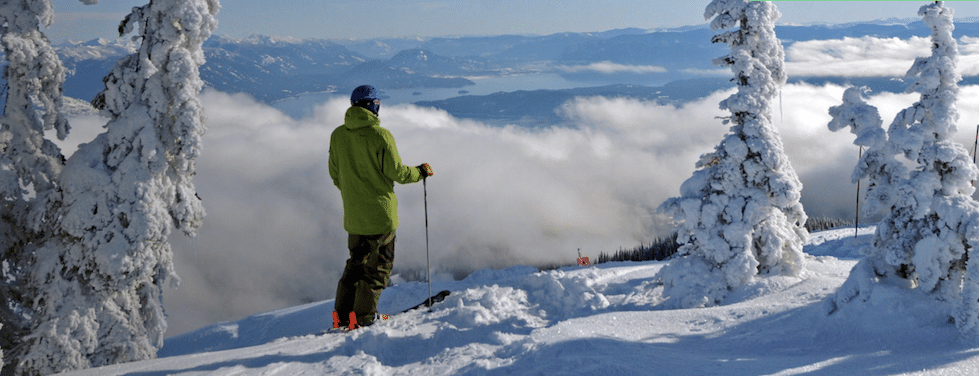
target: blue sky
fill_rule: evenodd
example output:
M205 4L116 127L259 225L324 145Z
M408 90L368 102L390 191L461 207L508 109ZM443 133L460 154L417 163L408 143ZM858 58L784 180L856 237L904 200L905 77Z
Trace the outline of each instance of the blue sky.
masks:
M600 31L630 27L648 29L703 24L703 11L710 0L616 0L606 1L528 0L305 0L224 0L222 4L218 34L234 37L242 37L254 34L303 38L347 39L351 38L456 36L461 35L549 34L567 31L576 32ZM145 4L147 0L103 0L97 5L85 5L77 0L54 0L56 23L45 32L56 44L66 40L84 41L96 38L114 38L117 24L133 6ZM779 23L843 22L864 21L891 17L904 18L916 17L917 9L928 1L776 1L783 15ZM948 1L947 5L956 9L956 18L979 17L979 1Z

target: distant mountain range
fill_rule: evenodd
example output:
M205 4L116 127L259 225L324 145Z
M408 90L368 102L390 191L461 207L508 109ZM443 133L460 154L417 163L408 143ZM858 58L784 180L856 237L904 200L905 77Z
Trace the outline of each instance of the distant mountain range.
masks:
M621 83L578 89L500 93L487 96L467 96L418 104L442 108L457 116L509 120L531 117L554 118L553 107L576 95L593 94L625 96L663 101L681 101L728 84L726 78L707 75L703 72L718 72L710 61L728 52L726 46L709 43L714 32L703 25L663 30L622 29L596 33L564 33L542 36L522 36L512 35L477 37L380 39L345 41L317 40L293 40L260 36L238 39L215 36L204 45L207 61L200 74L209 87L226 92L245 92L262 101L270 102L312 92L345 92L366 81L387 89L424 88L462 88L475 84L468 78L519 74L554 73L585 86L595 86L591 82ZM60 45L56 47L69 71L64 93L71 97L89 99L101 90L103 77L118 58L134 49L132 42L97 40L85 43ZM931 33L922 22L911 20L884 20L875 22L839 25L778 26L777 35L787 47L795 42L866 36L908 38L912 36L927 36ZM979 23L959 20L954 31L958 35L979 35ZM889 80L874 81L874 90L888 90ZM814 79L821 82L832 81L833 77Z

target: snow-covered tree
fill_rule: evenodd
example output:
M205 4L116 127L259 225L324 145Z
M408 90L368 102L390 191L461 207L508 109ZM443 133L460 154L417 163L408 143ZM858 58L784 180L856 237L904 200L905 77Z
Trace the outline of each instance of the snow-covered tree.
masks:
M859 88L851 87L844 92L843 104L828 109L832 119L828 126L832 132L848 127L857 137L853 143L866 149L852 175L852 181L855 183L864 178L869 178L865 203L861 210L870 216L890 208L892 195L890 188L896 185L907 173L905 165L895 157L899 152L888 142L887 134L882 127L882 119L877 108L868 104L863 98L862 94L869 92L869 88L863 87Z
M152 358L162 343L166 325L162 303L162 286L167 281L176 281L168 237L173 227L193 235L205 214L192 180L204 130L202 109L197 96L203 85L198 72L205 59L201 47L217 25L215 17L220 7L218 0L151 0L148 4L134 9L119 26L123 36L138 28L139 51L119 61L104 80L106 88L94 101L110 118L106 132L81 147L69 158L58 180L63 191L63 204L59 212L58 236L48 240L40 250L32 272L35 302L32 332L25 339L25 351L20 360L20 372L39 374Z
M681 185L681 197L669 199L660 206L661 211L671 215L678 226L679 257L661 270L658 277L665 287L664 294L670 298L669 305L682 308L699 307L721 304L728 291L759 275L798 275L803 268L802 246L809 235L803 226L807 217L800 202L802 186L784 151L779 134L772 121L772 102L786 78L783 67L784 51L774 32L774 24L780 14L772 3L746 0L714 0L706 7L705 18L712 19L711 28L722 31L713 38L714 43L727 43L732 50L729 55L716 59L715 64L731 66L738 91L720 103L721 108L730 111L731 116L723 122L732 124L729 132L713 152L701 156L696 172Z
M856 143L869 146L869 152L862 157L854 173L853 179L868 177L876 187L869 194L870 201L890 210L885 218L878 224L873 243L867 250L867 257L856 266L850 277L830 302L830 311L834 311L847 302L870 299L877 282L887 282L914 289L946 305L962 334L979 335L979 263L968 253L979 244L979 204L971 198L974 189L970 182L979 177L979 170L971 161L965 148L951 141L959 117L955 108L960 77L956 72L957 48L953 35L953 11L939 1L920 7L919 14L932 32L932 55L916 59L906 76L912 81L906 92L920 92L920 100L896 115L884 138L881 130L865 122L848 120L855 102L853 89L848 89L843 105L830 109L835 121L829 125L832 130L851 125L858 135L873 133L873 137L859 137ZM873 138L873 142L862 143L861 139ZM902 166L910 163L910 171Z
M29 326L29 308L33 300L26 290L27 270L34 261L34 251L44 239L54 233L54 210L60 201L60 193L56 181L63 167L64 159L58 147L44 136L45 131L54 131L61 140L68 134L68 123L60 111L62 100L62 87L66 71L41 29L51 24L55 16L49 0L0 1L0 44L7 62L3 69L4 87L3 111L0 115L0 198L4 204L0 208L0 255L3 261L0 271L0 296L5 304L0 305L0 347L8 350L14 347Z

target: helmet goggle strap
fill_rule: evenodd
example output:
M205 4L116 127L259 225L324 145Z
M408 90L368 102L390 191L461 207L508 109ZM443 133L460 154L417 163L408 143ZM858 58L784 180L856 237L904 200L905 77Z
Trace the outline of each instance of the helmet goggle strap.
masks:
M364 99L352 103L353 106L361 107L367 109L373 113L378 114L380 106L381 101L378 99Z
M363 99L361 100L355 101L351 101L351 105L355 105L364 106L371 105L371 104L379 106L381 102L380 99Z

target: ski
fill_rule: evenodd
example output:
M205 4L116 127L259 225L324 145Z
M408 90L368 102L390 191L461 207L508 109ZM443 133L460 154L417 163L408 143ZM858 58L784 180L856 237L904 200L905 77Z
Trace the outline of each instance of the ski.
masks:
M429 307L436 303L442 302L446 297L450 295L450 291L444 290L430 297L421 303L405 310L401 312L404 313L423 307Z

